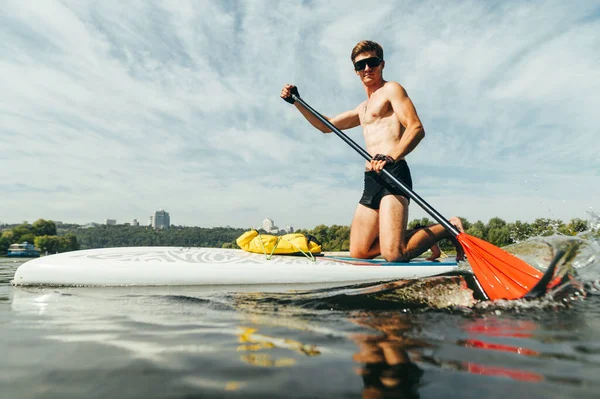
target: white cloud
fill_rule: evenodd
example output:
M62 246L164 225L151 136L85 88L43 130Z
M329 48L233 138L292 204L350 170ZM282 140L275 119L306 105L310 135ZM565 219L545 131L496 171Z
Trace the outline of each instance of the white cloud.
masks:
M310 3L265 1L228 3L208 1L100 2L6 1L0 6L4 21L0 28L0 160L0 221L15 222L45 218L82 223L110 218L144 221L156 208L167 208L175 224L211 226L222 225L250 227L271 216L280 226L312 227L317 224L349 224L362 189L362 159L334 135L323 135L311 127L297 112L277 97L284 82L297 83L304 98L323 114L332 115L355 106L364 99L364 92L352 69L348 55L356 41L367 38L382 42L386 56L385 77L403 83L416 105L428 135L409 159L415 180L415 190L447 216L458 214L474 220L499 216L509 220L532 220L538 217L582 218L589 207L598 207L600 176L599 146L600 62L600 16L594 3L535 2L506 2L494 7L483 2L379 2L376 8L359 2ZM347 133L362 145L359 128ZM413 205L411 217L425 215Z

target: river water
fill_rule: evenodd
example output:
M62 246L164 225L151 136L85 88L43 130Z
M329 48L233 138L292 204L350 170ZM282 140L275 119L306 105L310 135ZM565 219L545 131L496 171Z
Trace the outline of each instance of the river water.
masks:
M229 291L218 287L143 288L139 287L15 288L9 283L21 261L0 258L0 397L5 398L208 398L232 397L339 398L421 397L500 398L600 398L600 297L596 290L600 267L597 243L586 241L573 263L587 286L588 296L565 301L540 300L495 304L481 303L474 306L424 307L405 299L399 303L346 302L308 293L271 294ZM532 257L531 245L514 249L525 258ZM534 257L542 263L547 255L536 249ZM556 238L553 245L566 239Z

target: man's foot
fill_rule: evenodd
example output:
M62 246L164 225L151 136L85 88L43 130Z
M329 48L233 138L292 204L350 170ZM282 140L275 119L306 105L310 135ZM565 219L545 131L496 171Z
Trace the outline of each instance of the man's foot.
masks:
M458 261L463 261L465 260L465 256L463 248L457 240L454 239L452 240L455 246L457 254L456 259ZM449 222L454 226L462 233L464 233L464 228L461 221L458 217L453 217L449 219Z
M438 245L437 243L430 248L431 254L426 260L431 261L436 261L441 255L441 250Z

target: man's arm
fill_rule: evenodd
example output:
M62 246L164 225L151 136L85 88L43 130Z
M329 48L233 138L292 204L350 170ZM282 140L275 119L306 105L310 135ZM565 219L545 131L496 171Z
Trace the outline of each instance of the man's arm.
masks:
M323 115L325 119L331 122L336 127L341 130L352 128L360 125L359 117L357 109L353 109L342 113L332 118ZM296 102L295 106L308 121L315 127L324 133L329 133L332 131L304 107L297 103Z
M414 150L419 143L425 136L425 132L421 122L418 116L415 108L411 100L402 86L395 82L389 82L388 85L390 103L399 122L406 128L398 144L388 155L395 159L401 159Z
M340 130L352 128L360 125L358 106L356 109L344 112L332 118L323 115L324 117ZM294 104L303 116L317 129L324 133L329 133L332 131L311 113L301 105L296 102ZM294 85L286 84L282 90L281 95L282 98L288 101L291 96Z

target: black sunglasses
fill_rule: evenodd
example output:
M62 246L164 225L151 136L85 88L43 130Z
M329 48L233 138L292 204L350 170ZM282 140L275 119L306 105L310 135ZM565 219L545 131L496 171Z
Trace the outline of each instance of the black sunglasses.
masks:
M374 68L377 67L381 64L383 60L378 57L368 57L370 58L363 59L358 61L354 63L354 67L356 71L361 71L365 69L365 68L367 64L370 68Z

